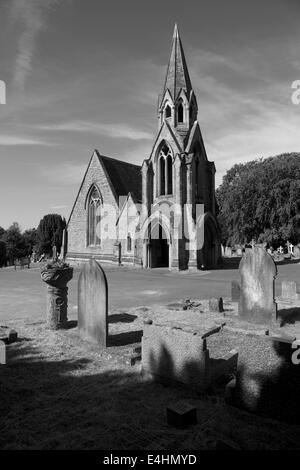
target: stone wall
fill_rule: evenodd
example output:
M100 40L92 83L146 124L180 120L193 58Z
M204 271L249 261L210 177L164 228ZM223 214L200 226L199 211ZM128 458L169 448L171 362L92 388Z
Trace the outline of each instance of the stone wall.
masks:
M114 258L114 249L115 239L102 239L100 246L91 247L87 245L87 208L85 208L86 198L89 190L93 182L100 189L104 204L111 204L118 211L118 206L106 175L99 161L98 156L94 153L89 166L69 220L68 227L68 248L67 259L87 259L96 256L109 260ZM108 219L114 217L114 214L108 214Z

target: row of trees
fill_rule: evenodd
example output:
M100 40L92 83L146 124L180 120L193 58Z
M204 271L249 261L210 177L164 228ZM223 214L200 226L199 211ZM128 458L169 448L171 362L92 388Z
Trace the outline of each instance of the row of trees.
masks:
M259 159L243 164L237 164L227 171L222 183L216 192L219 209L218 218L222 233L222 244L229 246L237 244L244 244L254 239L260 243L266 242L276 248L283 244L288 240L295 245L300 242L300 153L289 153L266 159Z
M60 252L62 244L63 231L66 226L66 221L59 214L48 214L41 220L37 229L33 228L22 232L18 223L13 223L6 231L0 226L0 268L8 264L14 264L14 260L26 257L30 257L34 251L39 256L44 253L47 257L52 254L53 246L56 246L57 252Z

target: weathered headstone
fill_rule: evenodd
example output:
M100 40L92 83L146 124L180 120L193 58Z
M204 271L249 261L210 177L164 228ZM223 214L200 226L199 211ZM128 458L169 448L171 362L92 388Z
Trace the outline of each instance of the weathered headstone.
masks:
M275 278L277 273L277 269L273 258L261 247L256 246L251 250L246 250L245 254L240 263L239 268L241 279L241 292L239 304L239 316L246 320L261 323L268 323L276 320L277 314L277 305L274 299L275 292L274 291Z
M6 345L4 341L0 341L0 364L5 365L7 361L6 358Z
M238 302L240 299L240 285L238 281L234 280L233 280L231 284L231 300L235 302Z
M232 248L230 247L225 247L225 256L231 257L232 255Z
M296 282L292 281L282 281L282 298L288 300L297 300L300 298L300 294L298 293L297 292L297 286Z
M294 255L296 258L300 258L300 248L297 244L294 248Z
M216 299L218 298L212 298L210 299L209 300L209 311L212 312L222 312L224 311L223 304L223 300L222 298Z
M80 336L84 339L86 339L96 343L103 347L106 347L108 342L108 289L106 276L100 265L94 260L90 260L89 262L84 264L79 277L78 284L78 327Z

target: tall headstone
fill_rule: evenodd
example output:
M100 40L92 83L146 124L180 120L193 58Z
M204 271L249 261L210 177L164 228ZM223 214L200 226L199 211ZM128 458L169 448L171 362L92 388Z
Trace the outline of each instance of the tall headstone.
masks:
M259 323L270 323L276 320L277 314L277 305L274 299L275 293L275 278L277 274L277 269L273 258L261 247L256 246L251 250L246 250L245 254L240 263L239 268L241 279L241 288L239 306L239 315L242 319Z
M103 347L106 347L108 342L108 288L106 276L100 265L94 260L90 260L89 262L84 264L79 276L78 285L78 327L80 336L84 339L86 339L96 343Z
M232 249L231 247L227 247L226 245L225 250L225 256L231 257L232 255Z
M296 258L300 258L300 248L297 244L294 248L294 255Z

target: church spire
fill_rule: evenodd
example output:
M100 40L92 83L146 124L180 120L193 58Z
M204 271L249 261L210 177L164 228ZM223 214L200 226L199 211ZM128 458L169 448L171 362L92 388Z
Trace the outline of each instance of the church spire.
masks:
M192 88L190 79L183 50L181 41L178 29L177 24L175 24L173 36L172 48L170 58L167 69L167 71L164 85L163 96L168 88L172 96L173 100L176 100L178 94L181 88L185 90L187 93L189 95Z

